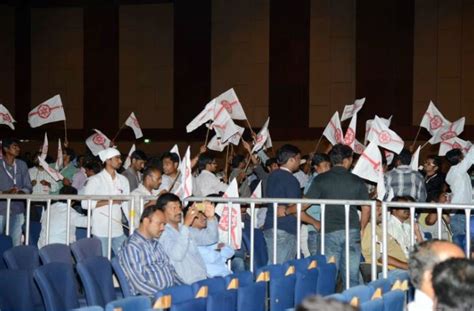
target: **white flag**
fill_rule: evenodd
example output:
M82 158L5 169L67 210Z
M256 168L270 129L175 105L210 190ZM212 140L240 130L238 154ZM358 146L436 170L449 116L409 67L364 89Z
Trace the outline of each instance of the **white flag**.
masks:
M34 128L45 124L64 120L66 119L60 95L57 95L49 99L33 109L28 116L28 121L31 127Z
M441 128L449 125L450 123L442 114L437 108L431 100L430 102L427 110L423 116L420 126L423 127L428 130L431 135L434 135L435 132Z
M4 124L8 126L13 130L15 129L14 125L13 123L17 121L15 121L10 113L4 105L0 104L0 124Z
M391 151L387 150L384 150L384 154L387 161L387 165L391 165L392 161L393 162L395 154Z
M236 146L238 146L240 142L240 140L245 130L245 128L241 127L237 125L236 125L238 132L234 134L234 135L229 138L228 143L230 143Z
M260 151L264 147L268 148L267 143L267 139L268 141L270 137L268 128L270 119L270 117L268 117L266 121L257 135L256 139L255 144L252 149L252 153ZM271 144L271 139L270 141L270 146Z
M383 172L382 158L381 153L379 148L375 142L368 143L369 144L361 155L354 168L352 171L353 174L357 175L362 178L377 183L379 179L379 171L382 170Z
M61 141L62 140L58 139L57 160L56 158L55 169L59 171L63 168L63 153L62 148Z
M366 146L367 142L367 138L370 131L371 126L373 121L373 119L371 119L366 121L365 134L364 143ZM387 119L376 116L377 117L388 127L390 127L391 123L392 116L391 116Z
M181 161L181 157L179 151L178 145L176 144L175 144L170 151L170 153L173 153L177 154L177 155L179 159L179 164Z
M48 152L48 139L47 134L45 131L44 137L44 141L41 149L41 153L40 157L44 160L46 159Z
M341 124L339 117L339 113L336 111L330 120L323 133L323 137L324 135L332 145L335 145L343 142L343 134Z
M452 138L456 137L463 132L465 123L465 117L462 117L454 122L442 127L435 131L432 137L429 141L429 143L433 145L438 143L442 141L448 140Z
M242 106L233 88L232 88L215 98L217 112L214 113L217 114L220 109L226 109L230 115L232 119L239 120L246 120L247 118Z
M131 157L132 153L136 150L136 147L134 143L131 148L123 165L123 167L125 170L129 168L131 164Z
M56 181L63 180L64 178L60 173L51 167L40 157L38 157L39 161L39 163L48 174Z
M193 179L192 174L191 159L190 148L189 145L182 160L180 166L179 171L181 183L177 190L175 194L180 197L181 201L188 197L192 196L193 186Z
M229 143L229 141L225 143L222 143L220 138L219 138L217 134L212 137L207 146L208 149L220 152L222 152Z
M139 123L134 113L132 112L125 122L126 125L132 128L136 139L143 137L143 134Z
M86 144L94 156L97 156L99 152L106 149L110 147L110 143L111 143L110 139L104 134L100 131L96 129L93 129L96 133L88 137L86 141Z
M224 243L229 244L229 210L231 210L230 216L230 220L231 224L230 231L231 235L230 240L230 246L235 249L241 249L242 233L242 222L241 217L240 204L233 204L230 206L226 203L221 203L216 206L216 213L221 216L218 227L219 235L219 240ZM225 192L222 198L237 198L239 197L237 180L234 178Z
M344 144L349 146L350 147L354 150L355 150L356 132L357 118L357 114L354 114L352 117L350 124L347 130L346 131L344 138Z
M410 165L413 171L418 171L419 169L419 156L421 148L421 146L420 145L412 156L411 163Z
M388 128L382 120L376 116L373 122L367 139L386 149L390 150L398 154L400 153L404 146L404 141L392 130Z
M365 149L366 147L356 139L354 145L354 152L358 154L362 154L362 153Z
M189 133L193 131L203 124L210 120L214 120L214 109L216 105L216 101L214 98L212 101L208 103L202 111L187 125L186 128L187 133Z
M463 151L463 153L467 153L473 144L469 141L466 141L456 137L449 139L441 142L438 156L445 156L447 152L453 149L459 149Z
M217 112L219 113L215 115L215 118L211 125L210 124L211 129L214 129L221 139L222 142L227 142L231 137L237 133L239 133L239 129L232 119L230 115L225 108Z
M364 98L358 99L355 100L354 104L345 106L340 120L342 122L352 117L356 114L361 110L365 102L365 96Z

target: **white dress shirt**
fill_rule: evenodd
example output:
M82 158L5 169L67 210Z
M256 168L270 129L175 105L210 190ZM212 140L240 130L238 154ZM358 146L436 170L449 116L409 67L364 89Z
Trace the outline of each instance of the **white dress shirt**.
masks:
M217 194L220 192L225 192L229 186L227 184L220 181L218 177L211 172L204 169L194 180L193 187L193 195L200 197L205 197L211 194Z
M423 292L417 289L416 289L414 297L414 300L407 305L407 310L410 311L432 311L433 309L433 304L434 304L430 297Z
M130 209L130 213L135 215L134 216L134 229L138 228L141 215L143 211L144 207L151 200L144 200L143 202L143 206L140 206L140 198L143 196L151 196L154 194L146 188L143 184L139 184L138 188L137 188L131 192L131 195L135 196L135 204L134 206L135 210L133 214Z
M451 167L448 172L445 179L451 189L452 193L451 203L468 204L472 202L472 187L471 180L467 172L474 163L474 147L472 147L461 162Z
M56 202L50 206L50 214L49 239L49 244L56 243L66 244L67 230L67 204L63 202ZM70 221L69 242L72 243L76 240L75 232L77 227L87 227L87 216L81 215L72 208L70 208ZM41 220L42 227L38 242L38 248L41 248L47 244L47 230L46 226L47 220L47 209L42 213Z
M162 177L162 181L160 186L158 190L154 191L154 194L157 195L163 190L169 191L169 192L174 193L178 190L180 185L181 185L180 178L181 180L181 176L178 176L177 180L175 182L175 178L173 178L167 175L163 174ZM174 183L173 187L170 192L169 190L169 189L173 183L174 181Z
M126 177L116 173L115 180L104 168L101 172L89 178L84 190L84 195L127 195L130 193L129 188L129 183ZM108 237L108 230L109 208L109 204L96 208L97 201L91 201L92 215L92 234L101 237ZM120 204L112 204L112 237L117 237L123 235L122 220L122 208L128 220L129 217L128 202L125 201ZM85 209L89 208L87 200L82 200L82 207Z
M33 187L32 194L50 194L51 192L55 192L57 191L59 187L58 183L54 180L50 174L43 169L38 169L38 167L33 167L28 170L30 176L31 182L36 181L35 187L34 185ZM41 184L41 180L44 180L50 183L51 186L45 186Z
M390 215L387 222L387 230L388 234L392 236L398 243L401 247L407 258L408 258L409 252L411 245L410 237L411 233L410 228L410 224L406 223L407 222L402 223L396 216Z

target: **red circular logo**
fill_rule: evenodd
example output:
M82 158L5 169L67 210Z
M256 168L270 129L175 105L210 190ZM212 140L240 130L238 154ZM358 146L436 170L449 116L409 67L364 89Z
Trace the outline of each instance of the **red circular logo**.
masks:
M229 101L225 100L222 100L220 104L230 113L232 113L232 105Z
M264 138L263 135L258 135L256 141L258 143L262 142Z
M102 135L98 134L95 134L93 138L93 142L97 145L103 145L105 143L105 139Z
M364 151L364 146L360 144L355 144L355 152L358 154L362 154Z
M133 118L133 122L135 126L139 128L140 126L137 119L135 118Z
M342 133L341 129L336 129L335 134L336 142L338 143L343 141L342 137Z
M435 130L439 128L443 125L443 121L442 121L441 117L436 115L430 121L430 128L433 130Z
M390 143L392 139L390 133L386 131L383 131L379 133L378 138L381 143L386 144Z
M448 140L452 138L457 136L456 132L452 131L448 131L448 132L442 134L441 137L441 138L443 141Z
M354 129L349 128L346 133L345 138L344 136L344 141L346 145L350 145L354 142L355 138L355 134L353 130Z
M452 145L453 149L462 149L462 147L459 143L455 143Z
M7 122L11 123L12 121L12 120L9 114L3 114L2 112L1 116L4 121Z
M38 108L38 113L39 117L43 118L45 119L49 117L51 113L51 109L48 105L44 104L41 104Z

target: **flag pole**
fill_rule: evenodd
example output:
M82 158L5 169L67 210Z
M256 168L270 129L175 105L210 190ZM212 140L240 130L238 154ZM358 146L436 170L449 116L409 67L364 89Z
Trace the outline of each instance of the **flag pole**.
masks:
M229 152L229 143L226 148L226 155L225 166L224 171L226 178L228 175L228 168Z
M420 150L424 148L429 142L428 140L427 142L426 142L421 146Z
M321 138L319 138L315 148L314 153L316 153L319 147L321 140L323 136L322 134L320 137Z
M67 132L67 126L66 119L64 119L64 124L65 138L64 143L65 147L68 147L68 143Z
M417 140L421 130L421 124L418 128L418 130L414 140L411 146L413 148L416 143Z
M206 136L204 145L207 146L209 137L210 128L209 124L210 126L210 122L208 122L207 125L208 125L207 128Z
M120 133L123 129L125 127L125 123L124 122L117 132L111 141L112 145L116 144L115 143L115 139L116 140Z
M256 134L253 130L251 125L248 120L247 118L246 121L246 122L248 126L251 133L252 138L254 141L254 136L256 136Z

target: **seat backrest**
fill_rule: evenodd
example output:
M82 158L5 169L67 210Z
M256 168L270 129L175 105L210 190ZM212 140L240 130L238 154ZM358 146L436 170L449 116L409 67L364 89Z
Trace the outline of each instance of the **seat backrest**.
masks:
M88 258L102 256L101 240L95 238L85 238L87 239L82 239L75 242L71 244L71 250L77 263L80 262Z
M337 269L335 263L327 264L318 265L317 269L318 269L319 273L317 289L318 294L324 296L330 295L335 293L336 284Z
M382 294L383 294L391 290L393 283L391 280L387 279L380 278L369 283L368 285L375 289L375 290L379 288L382 290Z
M121 266L120 266L118 257L113 257L111 260L111 264L114 272L120 284L121 289L123 296L124 297L128 297L133 296L127 279L125 274Z
M129 297L113 301L108 303L105 308L105 311L113 311L119 309L122 311L150 310L151 308L151 302L149 297L141 296L136 296L132 297Z
M254 283L243 287L239 287L238 291L237 300L237 310L240 311L252 310L253 311L264 311L266 302L266 284L262 282Z
M308 259L312 260L316 260L316 261L318 265L322 265L327 263L327 257L324 255L319 254L317 255L313 255L308 257Z
M301 272L297 271L296 273L295 294L295 305L301 304L304 299L309 296L317 294L317 286L319 275L319 270L315 268L314 269L306 270Z
M253 274L249 271L242 271L240 272L234 273L229 275L225 277L226 288L228 288L233 279L237 279L238 281L238 287L244 287L254 283L253 276Z
M310 265L311 261L309 258L303 258L299 259L296 259L290 260L284 263L283 265L287 268L290 266L294 266L296 270L296 271L304 273L307 269L308 271L308 266Z
M70 263L56 262L52 262L35 269L33 275L42 295L46 310L56 311L67 310L79 307L75 277L72 264Z
M17 270L19 269L32 270L40 266L39 256L37 247L32 245L19 245L8 250L4 252L3 256L8 269Z
M389 311L387 310L394 311L400 311L404 310L405 304L405 293L404 291L396 290L392 290L382 296L384 305L384 310Z
M7 267L5 262L3 258L3 255L5 251L13 247L13 245L12 238L9 236L5 236L7 235L0 234L0 270L2 269L6 269Z
M198 293L201 287L206 286L208 287L208 293L209 295L214 294L225 291L226 289L225 282L224 278L220 277L215 277L213 278L206 279L199 281L198 281L192 284L192 286L194 297Z
M382 298L378 298L380 299L372 300L368 301L360 304L359 309L359 310L364 311L383 311L384 309L384 303Z
M39 251L39 255L43 264L46 264L54 262L60 262L69 264L73 264L73 261L71 253L70 247L64 244L54 243L55 244L50 244L43 247Z
M342 293L346 298L347 301L351 301L354 297L358 298L359 303L370 301L374 292L375 291L373 287L364 285L360 285L349 288Z
M0 271L0 310L34 310L35 307L33 301L32 285L30 272L26 270L9 270L5 269Z
M206 305L207 300L202 298L197 298L199 299L193 299L181 302L173 305L170 309L170 311L190 311L188 310L197 311L205 311L207 310Z
M97 305L104 307L108 303L116 299L117 298L113 284L112 268L110 263L107 258L101 256L99 257L92 257L77 263L76 268L83 286L87 303L89 305Z
M191 286L189 285L180 285L171 287L162 290L155 294L155 297L157 300L168 295L171 296L171 303L172 305L176 304L193 299L194 297L193 290Z

